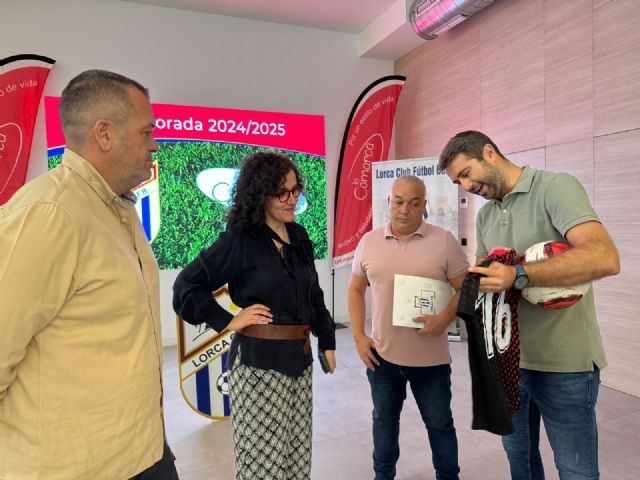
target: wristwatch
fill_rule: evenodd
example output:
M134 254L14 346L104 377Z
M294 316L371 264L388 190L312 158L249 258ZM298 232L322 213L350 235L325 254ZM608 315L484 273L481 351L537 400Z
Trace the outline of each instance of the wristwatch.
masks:
M529 277L525 270L523 265L518 264L514 266L516 270L516 275L515 279L513 283L513 288L517 290L522 290L528 287L529 281Z

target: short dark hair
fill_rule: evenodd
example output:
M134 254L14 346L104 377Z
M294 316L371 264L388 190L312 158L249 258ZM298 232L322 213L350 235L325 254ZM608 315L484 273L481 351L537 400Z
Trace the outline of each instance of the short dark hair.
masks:
M107 117L115 121L122 121L126 116L131 106L128 91L128 87L136 88L148 97L148 90L138 82L122 75L113 72L102 70L87 70L73 78L64 89L61 96L59 107L59 111L62 129L68 144L82 146L90 129L97 120L102 117Z
M440 154L438 168L444 171L457 155L461 153L478 160L483 160L483 150L485 145L490 144L499 155L503 157L497 145L484 133L478 131L468 130L470 131L459 132L449 140Z
M288 173L293 170L298 184L303 189L303 182L298 167L286 156L275 152L265 151L260 151L254 153L243 160L239 174L232 193L232 204L226 216L228 224L242 228L256 228L265 223L265 203L268 197L276 194L282 189L282 185Z

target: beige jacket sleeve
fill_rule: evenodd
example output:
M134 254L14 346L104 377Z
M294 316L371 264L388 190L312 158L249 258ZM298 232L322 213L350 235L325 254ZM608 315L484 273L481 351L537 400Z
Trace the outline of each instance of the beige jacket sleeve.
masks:
M0 208L0 402L16 377L16 369L29 348L37 348L34 337L50 324L73 291L74 275L78 262L80 242L79 230L71 217L60 207L50 203L33 203L14 210Z

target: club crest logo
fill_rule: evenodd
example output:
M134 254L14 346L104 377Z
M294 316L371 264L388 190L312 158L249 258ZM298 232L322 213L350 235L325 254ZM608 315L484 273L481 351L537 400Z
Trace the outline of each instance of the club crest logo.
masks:
M180 373L180 385L183 397L189 406L199 414L213 420L229 420L231 413L229 398L228 375L227 367L229 351L234 332L217 332L205 324L192 326L177 316L179 369ZM232 303L226 285L213 293L217 302L233 315L237 314L241 309Z
M137 196L136 210L140 219L148 241L152 243L156 236L160 228L160 205L159 178L158 163L154 162L151 172L151 177L146 181L136 187L131 191Z
M435 306L436 292L431 290L421 290L421 294L418 296L414 296L413 307L420 310L420 315L435 315Z

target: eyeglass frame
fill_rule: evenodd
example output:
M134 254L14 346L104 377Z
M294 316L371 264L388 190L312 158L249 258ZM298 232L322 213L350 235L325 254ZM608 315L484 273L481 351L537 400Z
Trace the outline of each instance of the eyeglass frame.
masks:
M297 184L291 189L283 189L279 192L271 195L279 199L278 200L282 203L286 203L292 195L294 199L298 199L302 193L303 189L303 185ZM281 197L286 194L284 199ZM293 193L297 191L297 194Z

